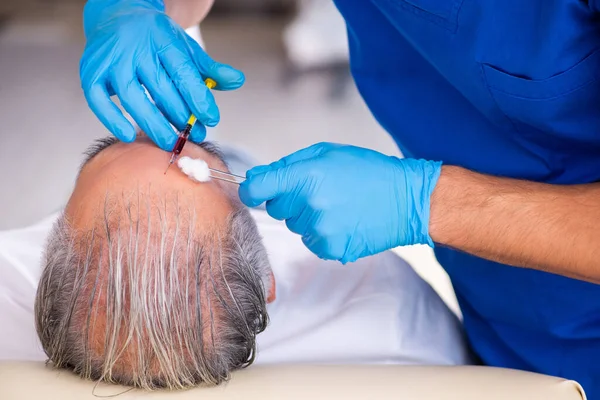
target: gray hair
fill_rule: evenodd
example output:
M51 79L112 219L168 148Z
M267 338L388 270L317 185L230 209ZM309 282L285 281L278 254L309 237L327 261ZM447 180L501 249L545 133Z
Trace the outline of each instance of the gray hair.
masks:
M231 371L251 365L256 353L256 335L264 330L268 322L265 298L272 277L267 255L254 221L247 209L240 207L230 216L224 234L198 234L194 231L193 216L177 212L174 232L169 228L165 213L159 212L158 229L152 229L151 212L145 218L128 206L122 217L115 217L106 202L100 227L85 233L74 232L64 214L55 224L47 242L42 273L35 304L36 329L44 350L53 366L70 369L86 379L99 380L152 390L157 388L182 389L202 384L216 385L229 379Z

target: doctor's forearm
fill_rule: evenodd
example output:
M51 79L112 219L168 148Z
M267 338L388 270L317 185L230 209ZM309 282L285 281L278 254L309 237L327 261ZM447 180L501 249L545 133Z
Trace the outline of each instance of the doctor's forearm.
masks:
M212 7L214 0L164 0L166 13L176 22L185 29L189 28L200 23L206 16Z
M538 269L584 280L600 283L600 238L598 234L598 225L600 221L600 184L560 186L482 175L458 167L444 166L439 180L431 199L430 234L434 242L484 258L510 265Z

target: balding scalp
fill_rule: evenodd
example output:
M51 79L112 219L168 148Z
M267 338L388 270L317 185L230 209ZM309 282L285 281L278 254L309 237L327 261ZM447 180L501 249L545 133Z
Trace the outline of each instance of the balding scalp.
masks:
M109 205L103 212L103 225L86 232L75 232L64 215L59 218L48 238L35 306L36 328L45 352L56 367L70 369L87 379L100 380L149 389L163 388L181 389L201 384L216 385L228 379L231 371L251 365L256 353L256 335L265 329L268 321L266 309L266 291L270 287L271 271L266 253L254 221L246 208L240 208L228 218L225 230L197 233L190 211L177 209L174 223L167 223L161 213L148 212L142 216L139 207L130 207L127 213L111 213Z

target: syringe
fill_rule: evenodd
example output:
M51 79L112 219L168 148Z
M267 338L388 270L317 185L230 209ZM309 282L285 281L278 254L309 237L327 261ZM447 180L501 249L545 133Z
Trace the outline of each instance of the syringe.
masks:
M184 129L180 134L178 140L177 140L172 152L168 167L165 171L165 175L172 164L174 163L181 153L188 139L192 129L197 120L195 116L191 115ZM216 88L216 82L210 78L207 78L205 81L206 86L210 89Z

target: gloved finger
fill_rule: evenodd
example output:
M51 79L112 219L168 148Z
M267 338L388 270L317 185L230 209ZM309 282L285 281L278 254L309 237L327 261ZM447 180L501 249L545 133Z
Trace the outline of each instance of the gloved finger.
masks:
M322 259L328 260L332 259L327 255L328 254L323 252L323 248L325 247L324 243L324 239L316 235L312 234L302 235L302 241L306 248L310 250L314 254L318 257Z
M267 165L262 165L254 167L247 171L246 178L248 179L254 176L278 169L283 168L296 162L303 161L317 156L332 148L331 146L337 146L339 145L328 143L319 143L310 146L304 149L302 149L282 158L279 160Z
M343 146L338 144L333 143L321 142L323 143L318 143L297 151L289 155L284 157L277 161L269 165L270 169L272 170L285 167L297 162L304 161L313 158L315 158L335 148Z
M333 239L313 233L301 237L304 244L309 250L320 258L326 260L331 260L342 261L346 250L346 245L345 241ZM347 262L343 261L344 265Z
M176 40L159 52L159 57L162 64L193 114L194 114L200 123L207 126L216 126L220 118L219 112L214 97L211 92L206 86L198 69L182 40Z
M110 82L107 82L106 84L106 88L107 92L110 97L115 96L116 94Z
M160 64L142 63L139 70L139 77L141 82L148 90L158 108L168 119L171 124L175 126L178 131L183 130L188 122L191 112L185 103L177 89L166 72ZM201 143L206 137L206 127L199 123L195 123L189 138L194 142Z
M272 171L268 171L262 174L252 176L240 184L239 191L240 200L248 207L255 207L269 200L271 200L285 193L293 192L299 184L298 179L298 172L292 168L285 168Z
M177 139L177 135L167 120L160 112L155 105L151 103L141 85L136 78L113 80L113 87L120 99L123 106L139 125L142 130L149 136L151 140L164 150L171 151Z
M246 172L246 178L248 179L252 177L253 176L264 173L271 170L272 169L270 165L261 165L252 168Z
M121 111L111 99L107 91L106 87L100 84L95 84L84 90L84 94L90 108L108 130L121 141L126 142L131 142L135 140L136 134L134 127L125 117Z
M304 206L302 210L294 216L286 220L286 225L289 230L294 233L304 236L309 230L311 225L311 221L314 219L313 216L314 215L308 207Z
M157 60L153 62L142 62L138 68L138 76L140 81L148 91L155 104L162 113L169 121L173 125L180 131L184 128L190 116L190 111L177 89L166 72Z
M266 204L266 211L271 217L277 220L287 220L297 216L304 210L304 204L299 198L297 192L289 192L291 193L286 193L267 201Z
M358 260L359 256L356 252L351 251L348 249L355 248L368 248L368 245L366 243L362 245L357 245L352 243L355 239L355 237L349 237L349 243L345 246L344 251L338 259L341 263L345 265L345 264L354 262Z
M190 135L190 139L195 143L199 143L203 142L206 138L207 132L206 127L198 122L196 122L193 127Z
M215 62L201 47L194 39L186 35L188 45L193 55L193 58L199 70L204 77L213 79L218 85L213 89L225 91L237 89L243 85L245 81L245 77L242 72L226 64Z

